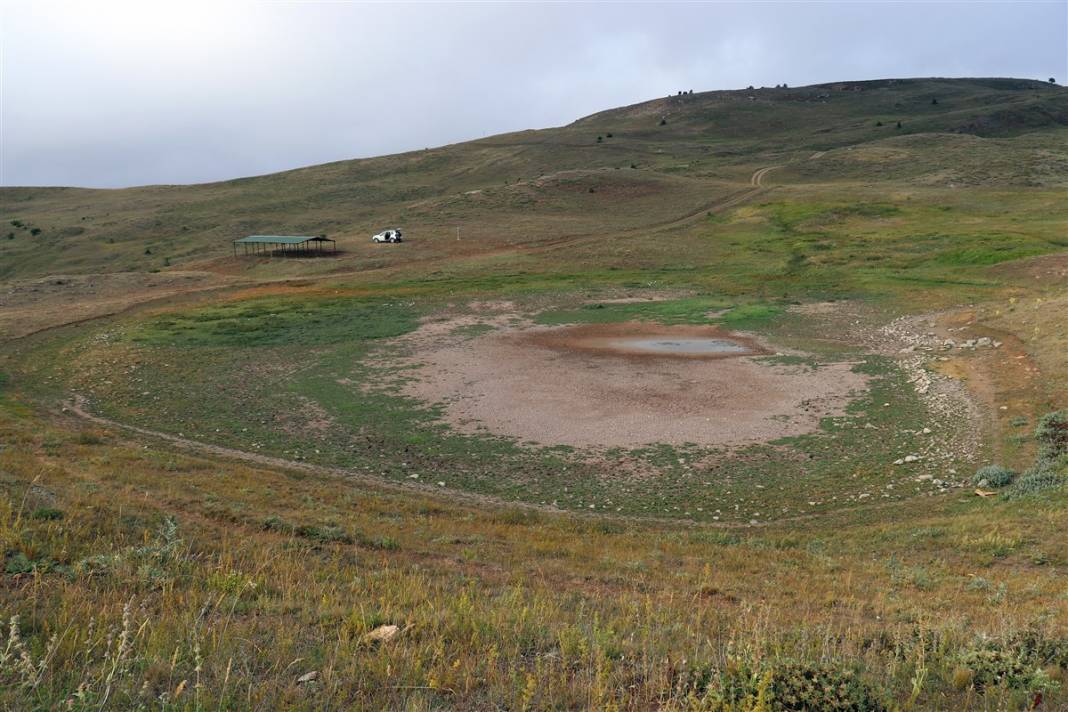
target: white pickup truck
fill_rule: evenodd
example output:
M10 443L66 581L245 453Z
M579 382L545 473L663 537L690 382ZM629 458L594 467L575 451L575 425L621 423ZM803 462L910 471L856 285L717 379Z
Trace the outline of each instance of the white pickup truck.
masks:
M402 232L398 229L386 229L379 233L375 234L372 238L372 242L377 243L399 243L403 241Z

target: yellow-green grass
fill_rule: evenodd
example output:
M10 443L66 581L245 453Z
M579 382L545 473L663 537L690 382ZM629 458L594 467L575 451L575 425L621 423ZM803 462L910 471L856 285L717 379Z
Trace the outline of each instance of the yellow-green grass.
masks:
M734 531L669 527L452 504L443 500L380 491L342 479L263 469L127 442L121 433L63 422L58 429L8 397L0 413L3 438L0 535L10 555L0 606L26 645L35 673L5 661L1 697L8 708L52 707L73 699L74 708L240 709L284 706L301 709L379 708L714 708L726 672L744 664L762 672L788 669L789 662L852 672L880 701L913 709L1020 707L1042 688L1052 709L1063 702L1068 591L1062 537L1068 509L1064 491L1016 501L974 501L955 496L889 505L878 511L840 514L801 524ZM975 651L990 649L1025 660L1026 674L993 684ZM398 625L400 636L378 645L363 637L380 625ZM317 683L298 684L299 676L318 670ZM1027 657L1036 641L1044 658Z

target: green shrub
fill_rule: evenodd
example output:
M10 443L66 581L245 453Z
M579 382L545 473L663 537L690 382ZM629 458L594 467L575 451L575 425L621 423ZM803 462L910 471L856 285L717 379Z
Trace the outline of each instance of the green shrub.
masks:
M1013 688L1026 687L1030 671L1020 656L998 647L991 646L970 649L961 656L961 665L970 672L970 684L978 691L982 692L988 687L1002 685Z
M990 487L999 488L1004 487L1012 483L1016 476L1015 472L1000 465L995 464L982 467L975 474L972 479L972 484L979 487Z
M1056 472L1051 466L1044 466L1040 464L1022 474L1007 492L1006 496L1010 498L1024 497L1033 495L1060 487L1064 482L1064 477Z
M810 710L883 712L888 709L874 690L851 669L827 664L788 662L781 661L754 668L746 664L730 664L713 683L706 698L713 710L757 709L777 712L804 711Z
M62 511L54 508L42 507L34 510L31 515L31 519L49 521L62 519L64 515Z
M263 529L267 531L271 531L280 533L289 534L293 533L294 529L293 525L277 515L272 515L265 520L263 524Z
M7 557L4 568L4 573L14 575L32 573L34 568L34 562L29 559L22 551L17 551Z
M1068 636L1052 637L1036 629L1027 629L1015 633L1008 639L1008 644L1028 660L1038 665L1052 665L1068 670Z
M303 525L296 528L295 533L301 537L324 543L339 543L350 544L354 542L354 538L338 526L334 525L313 526L311 525Z
M963 651L960 657L960 665L969 672L968 679L975 691L983 692L986 688L1002 686L1006 688L1033 691L1047 690L1057 685L1044 671L1043 666L1053 665L1064 668L1066 644L1064 639L1049 639L1034 631L1028 631L1017 635L1007 641L994 639L980 641L975 645Z
M1045 414L1039 421L1035 433L1035 437L1040 447L1040 457L1051 460L1068 453L1068 410L1061 410Z

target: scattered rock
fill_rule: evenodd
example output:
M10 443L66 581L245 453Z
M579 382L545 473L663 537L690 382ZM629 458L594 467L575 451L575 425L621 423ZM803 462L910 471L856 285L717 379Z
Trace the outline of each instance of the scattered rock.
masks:
M308 683L316 681L319 677L319 671L311 671L304 674L297 678L297 684L303 684Z
M400 634L400 626L388 624L382 625L365 634L362 639L364 642L381 643L389 642Z

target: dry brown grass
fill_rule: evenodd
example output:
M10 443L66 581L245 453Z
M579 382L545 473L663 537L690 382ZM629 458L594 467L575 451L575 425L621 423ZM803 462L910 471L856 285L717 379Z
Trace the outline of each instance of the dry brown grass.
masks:
M1068 524L1064 502L964 506L951 499L887 507L875 521L844 512L809 526L743 530L691 529L460 506L446 501L376 491L338 479L203 459L123 440L121 434L98 430L78 436L76 423L52 425L9 400L0 414L3 547L30 562L29 571L7 574L0 599L5 620L13 617L30 662L3 665L5 704L18 708L74 701L75 707L262 708L282 706L312 709L368 708L649 708L712 704L704 686L736 658L760 667L795 659L865 669L864 680L881 694L901 701L916 684L916 707L1018 704L1030 688L997 687L981 696L968 685L953 685L960 658L980 633L1006 638L1032 626L1063 646L1068 609L1060 533ZM398 624L402 635L381 645L366 643L365 634L382 624ZM315 670L317 681L299 684L298 677ZM915 641L937 640L933 650Z

